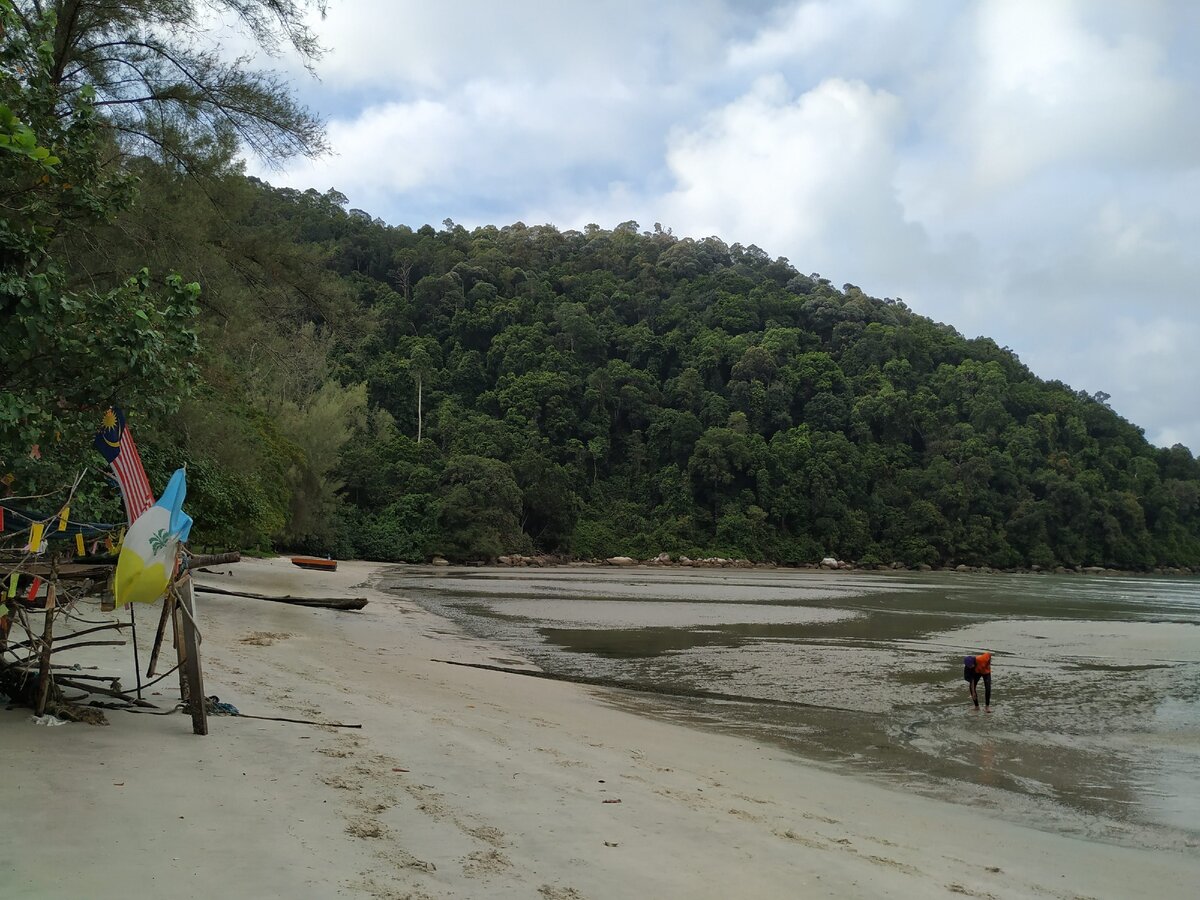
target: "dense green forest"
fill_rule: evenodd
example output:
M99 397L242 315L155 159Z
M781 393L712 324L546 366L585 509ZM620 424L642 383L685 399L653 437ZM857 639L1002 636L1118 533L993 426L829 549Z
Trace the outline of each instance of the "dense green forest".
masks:
M898 300L872 298L749 246L677 237L657 225L561 231L550 225L394 227L348 205L339 193L277 189L242 174L239 146L274 154L321 152L320 128L268 78L247 75L271 114L239 123L205 115L204 101L164 91L159 105L176 115L113 118L88 87L53 80L58 57L53 20L38 64L10 65L37 27L13 21L6 30L0 132L1 376L0 469L22 496L68 481L88 454L87 434L104 403L124 404L155 486L186 462L194 541L205 545L295 549L384 560L477 559L536 551L584 558L669 553L809 564L828 554L862 564L1035 566L1200 566L1200 464L1186 447L1156 448L1096 395L1039 379L1009 350L918 315ZM119 515L112 492L95 478L80 499L96 517ZM277 20L256 22L262 41L277 33L306 45Z

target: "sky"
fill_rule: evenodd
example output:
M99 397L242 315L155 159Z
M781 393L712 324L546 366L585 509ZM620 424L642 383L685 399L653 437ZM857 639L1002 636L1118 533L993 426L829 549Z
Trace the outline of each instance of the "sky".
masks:
M787 258L798 270L857 285L873 296L902 298L914 311L1009 347L1039 376L1110 396L1109 404L1161 447L1181 443L1200 453L1200 203L1200 4L1179 0L662 0L654 2L333 0L314 27L328 49L312 77L287 56L277 60L303 102L327 121L333 155L272 168L251 160L249 170L276 185L342 191L352 205L393 224L552 224L562 229L636 221L647 231L657 222L680 236L715 236Z

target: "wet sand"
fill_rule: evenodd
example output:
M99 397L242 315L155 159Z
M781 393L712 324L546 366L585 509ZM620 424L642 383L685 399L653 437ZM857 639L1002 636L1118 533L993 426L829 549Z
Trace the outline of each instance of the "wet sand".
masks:
M0 745L10 766L0 797L10 828L0 884L3 899L55 897L124 898L139 890L166 897L584 898L665 897L1186 897L1200 876L1196 854L1088 841L1015 824L982 809L949 803L813 765L765 740L703 731L616 708L631 699L618 692L446 665L440 659L503 665L526 664L509 647L473 637L405 597L357 586L381 571L366 564L343 564L335 575L306 572L274 560L247 562L209 580L260 592L366 595L372 602L362 613L329 612L219 596L200 597L207 690L248 713L364 724L362 730L329 729L237 718L213 718L208 738L193 737L188 718L110 712L110 727L31 725L26 710L0 711ZM89 648L71 660L119 672L129 648ZM169 678L154 699L169 707L177 690ZM155 620L154 608L142 608L138 624Z
M394 583L475 633L499 639L561 676L646 688L657 695L634 704L644 712L774 741L800 754L945 797L989 806L1001 815L1082 835L1151 846L1186 848L1200 844L1200 579L1077 578L698 570L646 569L463 570L398 575ZM961 677L961 656L986 646L996 652L993 712L975 717ZM738 703L696 700L714 692Z

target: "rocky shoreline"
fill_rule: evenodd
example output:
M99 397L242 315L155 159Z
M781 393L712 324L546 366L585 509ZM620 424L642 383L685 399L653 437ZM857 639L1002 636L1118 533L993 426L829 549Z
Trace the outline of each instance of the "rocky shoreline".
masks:
M946 572L976 574L1088 575L1093 576L1183 576L1200 575L1200 570L1190 567L1158 567L1147 570L1124 570L1100 566L1001 568L986 566L957 565L933 566L926 564L911 566L898 562L887 565L861 565L855 562L826 557L819 562L788 565L737 558L712 557L692 559L684 555L673 556L667 553L661 553L651 559L640 560L626 556L616 556L605 559L580 560L551 555L501 555L490 563L468 563L473 566L524 567L544 568L551 567L591 568L596 567L643 567L770 569L793 569L799 571L845 571L855 573L875 573L896 571L913 572ZM430 564L436 566L451 566L450 562L442 557L434 557Z

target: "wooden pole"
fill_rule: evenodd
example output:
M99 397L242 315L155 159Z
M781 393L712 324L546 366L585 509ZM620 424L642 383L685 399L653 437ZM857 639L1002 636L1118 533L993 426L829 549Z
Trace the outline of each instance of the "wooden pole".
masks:
M174 596L171 611L172 639L177 657L177 671L180 684L180 699L186 705L189 700L189 688L185 665L186 654L182 633L182 616L179 606L180 581L176 581L171 590Z
M153 645L146 675L148 678L154 676L160 650L165 634L166 625L174 606L174 591L169 589L163 600L163 605Z
M138 700L142 700L142 686L136 627L136 622L134 612L134 606L131 602L129 606L132 635L133 650L135 665L136 695Z
M36 716L40 717L44 715L49 696L51 683L50 668L50 661L53 637L53 623L56 601L57 578L55 574L48 585L45 607L45 619L42 638L43 643L39 671L38 691L35 709Z
M202 671L199 653L199 636L195 621L194 591L191 576L186 576L177 583L179 587L179 607L183 613L181 624L183 647L183 669L188 686L188 704L192 717L194 735L208 735L206 700L204 692Z

